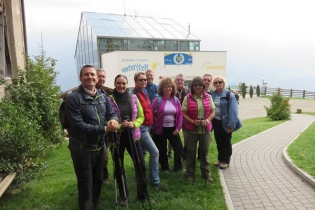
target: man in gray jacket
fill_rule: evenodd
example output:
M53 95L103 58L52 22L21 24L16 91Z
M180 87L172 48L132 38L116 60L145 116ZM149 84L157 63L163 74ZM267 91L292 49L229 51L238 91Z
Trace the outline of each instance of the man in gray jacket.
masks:
M82 67L80 74L80 78L81 84L78 90L71 93L67 96L65 104L66 117L70 125L69 136L69 147L77 179L78 191L79 209L90 210L97 209L101 191L104 161L104 138L105 132L111 131L113 132L117 131L118 125L118 119L107 98L95 88L95 86L98 80L95 68L89 64Z

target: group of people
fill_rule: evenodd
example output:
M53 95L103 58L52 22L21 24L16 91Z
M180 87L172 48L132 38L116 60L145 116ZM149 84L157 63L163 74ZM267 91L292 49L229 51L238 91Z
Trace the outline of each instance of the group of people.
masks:
M209 182L213 182L210 171L210 165L208 156L212 129L217 144L218 154L218 161L214 164L222 169L228 168L232 151L231 137L233 132L241 126L238 116L238 106L234 95L225 89L226 81L221 75L213 78L210 74L206 74L202 77L194 77L189 88L184 85L185 77L181 74L177 75L174 81L170 78L163 78L158 85L153 83L154 79L154 73L151 69L144 72L137 72L134 76L135 87L131 93L128 88L128 78L124 75L120 74L115 77L113 93L109 95L100 88L105 84L106 72L101 69L96 70L90 65L84 65L80 72L80 78L81 84L78 91L70 93L66 99L66 116L70 125L69 134L69 147L77 179L79 207L81 209L97 209L103 181L109 179L107 166L108 160L108 147L110 149L114 163L114 177L118 184L119 194L119 201L121 205L128 205L129 192L124 169L124 153L126 149L134 163L137 186L137 198L141 201L150 200L147 192L145 155L149 152L149 181L151 186L163 192L168 190L161 184L159 173L159 163L163 173L170 173L170 167L168 161L168 153L174 150L174 172L183 172L188 181L194 181L197 152L200 161L200 168L203 179ZM180 131L183 131L184 141L180 137ZM215 88L211 89L212 81ZM85 104L81 103L83 97Z

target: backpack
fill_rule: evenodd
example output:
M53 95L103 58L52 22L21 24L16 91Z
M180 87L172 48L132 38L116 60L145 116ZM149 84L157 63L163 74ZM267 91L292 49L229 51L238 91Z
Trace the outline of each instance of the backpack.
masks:
M69 93L65 95L61 104L59 108L59 119L63 130L64 129L69 129L70 127L70 125L67 119L66 114L65 108L66 98ZM79 89L78 88L72 91L73 92L77 92L79 94L80 104L84 104L86 102L83 102L83 97L81 93L79 93ZM81 108L80 109L81 111Z

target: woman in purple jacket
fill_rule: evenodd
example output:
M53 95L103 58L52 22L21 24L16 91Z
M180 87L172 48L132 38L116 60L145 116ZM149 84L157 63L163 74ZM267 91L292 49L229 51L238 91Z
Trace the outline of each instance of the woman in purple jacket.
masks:
M183 119L181 109L181 104L179 100L175 95L177 91L175 83L173 82L171 78L165 78L160 81L158 91L159 96L154 99L151 106L151 109L154 114L154 123L152 127L153 139L159 151L159 161L161 165L161 168L164 173L169 173L169 167L167 153L167 139L171 144L174 151L174 171L182 171L182 161L181 163L183 145L179 136L179 133L182 127L182 123Z

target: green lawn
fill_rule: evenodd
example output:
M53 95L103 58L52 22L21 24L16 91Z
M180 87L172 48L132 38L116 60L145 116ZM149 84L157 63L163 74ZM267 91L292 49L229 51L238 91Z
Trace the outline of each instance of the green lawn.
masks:
M24 185L22 189L15 189L11 186L0 199L0 204L1 210L24 209L22 210L53 209L78 209L77 200L77 196L76 179L69 152L67 148L67 143L63 143L51 152L47 160L49 166L46 170L42 171L38 179ZM151 206L156 210L171 210L175 209L188 210L192 209L199 210L210 209L223 210L227 209L217 169L213 164L216 160L217 153L214 138L210 150L211 174L216 183L212 184L206 183L201 178L199 167L196 168L196 176L194 184L186 181L183 173L176 173L172 172L169 174L160 173L161 182L169 191L165 193L161 193L148 186L148 191L151 198L155 201ZM271 121L266 118L257 118L243 121L244 125L241 129L233 134L233 144L254 135L274 126L284 122L285 121ZM133 165L127 151L125 159L127 181L130 193L129 204L129 209L141 209L141 203L136 200L136 189ZM115 209L115 194L114 181L112 178L108 183L103 185L99 209ZM110 160L109 168L112 172L112 165ZM174 162L170 161L170 167L172 168ZM147 154L146 160L149 160ZM148 203L144 204L148 207Z
M315 166L314 162L315 158L315 154L314 150L315 146L315 122L313 122L305 131L301 133L297 139L288 147L288 154L293 161L297 166L305 171L309 174L314 178L315 178ZM309 113L307 114L315 115L315 113Z

